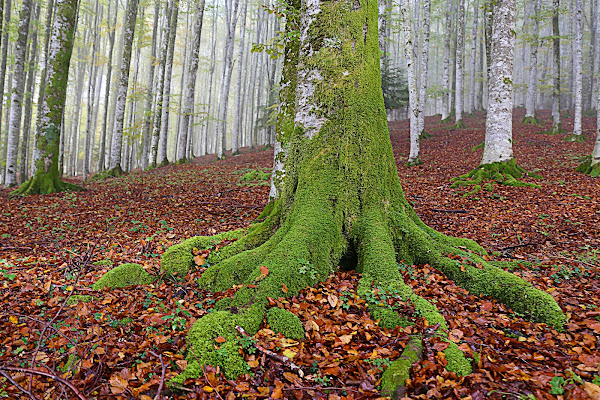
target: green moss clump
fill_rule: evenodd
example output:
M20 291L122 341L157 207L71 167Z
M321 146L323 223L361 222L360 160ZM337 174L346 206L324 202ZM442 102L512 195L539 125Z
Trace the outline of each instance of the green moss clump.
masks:
M382 392L393 396L393 398L399 398L398 388L406 386L406 380L410 377L409 373L412 365L420 359L422 352L422 343L419 339L413 338L406 345L399 359L395 360L383 373L381 387L382 385Z
M460 120L456 121L455 126L454 124L453 129L463 129L467 127L461 118Z
M582 143L586 141L586 140L585 136L581 134L572 134L568 135L561 140L569 142Z
M379 321L379 326L385 329L392 329L398 326L402 327L406 327L411 325L407 318L403 316L401 316L396 312L389 308L378 306L369 306L369 312L372 318Z
M473 186L473 189L462 196L467 197L481 190L482 184L487 191L491 191L491 182L495 182L502 185L518 187L533 187L538 188L541 186L536 184L525 182L520 179L526 176L537 178L541 177L528 171L517 165L515 160L513 159L504 162L497 162L489 164L484 164L466 174L451 179L452 183L451 188L458 188L468 186Z
M243 236L247 231L240 229L235 231L226 232L212 236L199 236L188 239L179 244L169 247L166 252L162 255L161 262L161 271L171 275L177 275L183 278L189 271L194 264L194 258L193 249L204 250L217 245L225 240L237 239ZM216 261L217 255L211 253L208 262Z
M126 174L118 164L117 166L111 169L104 171L99 172L93 175L90 179L90 181L97 181L106 179L111 178L118 177L122 176Z
M591 156L588 156L576 169L577 172L580 172L591 176L592 177L599 177L600 175L600 163L596 163L595 165L591 166L592 160Z
M269 309L266 316L266 320L270 327L274 332L281 333L287 338L299 340L305 337L302 323L298 316L286 310L276 307L274 307Z
M539 125L539 124L541 121L534 116L527 116L523 118L521 122L524 124L535 125Z
M423 164L423 161L419 158L421 157L417 157L417 159L413 161L408 162L407 161L406 166L412 167L410 166L417 166Z
M135 285L145 285L153 282L156 278L145 271L141 265L132 263L125 263L127 264L122 264L104 274L92 287L95 290L100 290L106 287L111 288L120 288Z
M419 137L419 141L425 140L431 138L433 135L424 130L423 130L420 135Z
M547 131L536 132L536 134L542 134L555 135L567 133L566 132L563 128L562 130L562 124L559 123L558 125L554 125Z
M259 181L266 181L270 178L270 174L266 172L258 170L251 170L243 175L240 179L242 182Z
M87 295L72 295L67 301L67 305L72 305L80 303L78 302L88 303L94 300L93 296Z
M474 152L478 150L483 149L485 145L485 141L482 142L475 146L471 148L471 152Z
M105 259L103 260L99 260L94 262L93 265L96 266L111 266L113 265L113 261L109 259Z

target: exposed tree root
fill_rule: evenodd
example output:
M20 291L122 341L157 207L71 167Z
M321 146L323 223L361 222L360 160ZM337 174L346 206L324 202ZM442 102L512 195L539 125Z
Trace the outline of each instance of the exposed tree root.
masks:
M17 189L11 192L9 196L23 196L35 194L49 194L66 191L85 191L83 187L63 181L60 177L49 174L41 173L37 173L30 179L24 183Z
M392 399L396 400L405 397L406 391L406 381L410 376L410 370L413 364L417 362L422 356L422 352L423 346L421 340L417 338L411 338L405 347L400 357L389 366L384 372L382 380L382 392L392 394Z
M535 125L539 125L541 121L537 118L534 116L526 116L520 121L524 124Z
M191 161L184 157L184 158L178 160L172 165L182 165L190 163L190 162Z
M595 163L597 164L592 165L592 160L591 156L588 156L576 169L577 172L580 172L591 176L592 177L600 177L600 163Z
M415 160L411 161L406 161L408 162L404 165L411 167L409 166L417 166L423 164L423 161L419 158L421 157L417 157Z
M123 171L119 164L117 166L111 169L104 171L99 172L93 175L90 179L92 181L103 180L108 178L124 176L127 172Z
M563 129L562 128L562 124L559 123L558 125L554 125L547 131L536 132L536 134L540 134L557 135L566 133L567 132Z
M425 140L431 138L433 135L429 133L425 130L423 130L420 135L419 137L419 141Z
M580 134L572 134L568 135L561 140L565 141L570 142L582 143L586 141L586 139L584 135Z
M453 126L452 129L464 129L466 126L462 119L461 119L457 121L456 122Z
M539 188L539 185L522 181L521 178L528 176L538 179L542 177L534 173L529 172L517 165L514 159L508 161L482 165L466 174L451 179L452 184L451 187L456 188L472 186L472 190L464 194L465 197L472 195L484 189L491 192L493 189L493 182L500 184L517 187L534 187Z
M441 120L440 123L444 124L454 122L455 116L454 112L451 112L446 118Z

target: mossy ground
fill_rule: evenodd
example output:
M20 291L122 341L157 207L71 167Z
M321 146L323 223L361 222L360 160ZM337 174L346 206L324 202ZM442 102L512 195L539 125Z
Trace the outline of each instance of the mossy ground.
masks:
M122 264L112 269L103 275L92 287L95 290L101 290L106 287L109 288L121 288L134 285L142 285L152 283L156 278L145 271L141 265L132 263L125 263L127 264Z
M104 179L118 177L126 175L126 172L122 170L122 169L119 164L118 166L108 170L99 172L93 175L90 179L91 181L104 180Z
M303 325L298 316L286 310L276 307L271 307L266 315L266 321L269 325L272 331L283 334L287 338L300 340L305 338Z
M592 177L600 177L600 163L596 163L596 164L592 166L591 163L592 163L592 159L589 155L576 169L577 172L580 172L591 176Z
M586 137L584 135L580 134L570 134L563 138L563 140L569 142L582 143L586 141Z
M529 172L517 165L515 159L504 162L500 162L482 165L466 174L451 179L452 184L451 188L472 187L472 189L463 195L470 196L484 189L488 191L493 191L493 183L516 187L534 187L539 188L539 185L520 180L527 176L538 179L542 177L534 173Z

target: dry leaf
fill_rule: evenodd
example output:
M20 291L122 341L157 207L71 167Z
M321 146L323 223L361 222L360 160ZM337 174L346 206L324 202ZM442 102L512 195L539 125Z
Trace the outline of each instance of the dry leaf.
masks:
M264 266L260 266L260 270L261 274L267 276L269 274L269 270L266 266L262 265Z
M584 382L584 389L587 394L594 400L600 400L600 386L594 384L589 382Z
M328 294L327 299L332 308L336 308L335 307L338 301L338 297L332 294Z
M288 288L285 283L282 283L282 292L286 294L288 293Z
M224 337L220 336L216 338L215 337L215 342L220 343L225 343L226 341L226 339Z

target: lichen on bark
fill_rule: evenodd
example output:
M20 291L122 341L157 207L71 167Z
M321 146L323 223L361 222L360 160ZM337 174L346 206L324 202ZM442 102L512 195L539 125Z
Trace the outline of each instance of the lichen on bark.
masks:
M475 294L488 294L536 320L560 327L566 318L551 296L519 278L489 264L483 257L485 251L473 241L445 236L424 224L405 198L398 177L388 131L380 78L377 2L368 0L304 1L289 1L294 8L302 10L299 39L296 103L302 106L296 112L295 123L288 126L289 150L280 198L270 203L257 222L249 227L246 234L217 252L198 282L203 289L220 292L236 284L241 286L234 296L220 301L215 306L215 311L199 319L189 331L189 368L172 382L180 385L187 377L198 376L204 364L219 365L229 379L248 371L237 343L236 325L251 335L259 331L268 307L268 298L293 297L305 288L324 280L336 269L343 255L356 254L356 269L362 275L357 292L362 298L369 299L374 291L392 292L415 305L420 314L432 325L439 324L438 334L447 336L448 326L443 316L432 303L416 295L402 280L397 262L433 265ZM187 241L164 254L163 269L183 274L190 265L194 245ZM448 369L462 375L470 373L470 363L452 342L446 351ZM388 311L384 311L375 303L368 302L369 309L382 325L390 326L401 321ZM472 264L461 265L449 254L460 254ZM216 351L214 338L221 335L226 341ZM204 246L208 238L189 239ZM387 387L396 383L386 382Z

